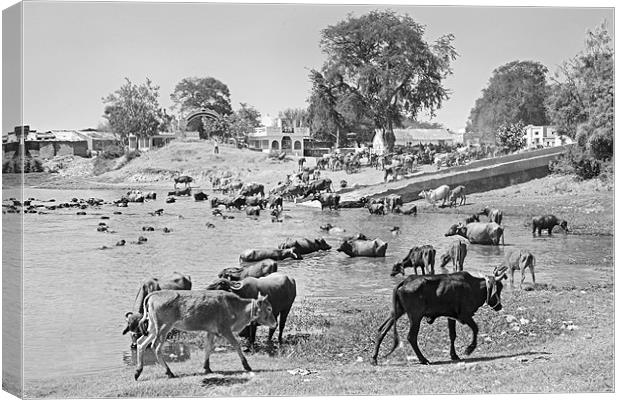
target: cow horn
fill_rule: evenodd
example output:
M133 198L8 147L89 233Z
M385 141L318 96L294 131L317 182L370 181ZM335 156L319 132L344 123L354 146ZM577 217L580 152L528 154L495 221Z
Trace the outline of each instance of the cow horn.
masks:
M238 281L232 282L234 281L229 281L229 286L231 290L238 291L244 286L244 283L242 281Z
M133 312L132 312L127 312L125 315L126 320L131 314L132 316Z

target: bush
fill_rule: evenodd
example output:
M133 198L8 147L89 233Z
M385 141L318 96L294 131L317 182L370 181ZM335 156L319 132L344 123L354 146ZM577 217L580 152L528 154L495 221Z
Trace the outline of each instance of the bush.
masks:
M129 151L125 152L126 163L136 158L140 157L141 153L137 150L132 150L134 151Z
M104 147L99 156L100 157L104 159L111 159L118 158L124 155L125 153L124 147L118 144L113 144L115 145L109 145Z
M572 147L555 161L550 162L549 168L551 172L558 174L575 174L581 179L587 180L597 177L601 172L601 161L592 156L590 152L581 149L577 147Z

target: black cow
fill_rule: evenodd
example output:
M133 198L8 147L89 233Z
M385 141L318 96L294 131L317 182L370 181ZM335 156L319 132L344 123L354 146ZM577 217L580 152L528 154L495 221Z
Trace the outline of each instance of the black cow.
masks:
M179 190L168 192L168 196L190 196L191 194L191 187L186 187L186 188Z
M340 195L331 193L324 193L320 194L315 192L313 199L319 201L321 204L321 211L325 208L329 208L331 210L337 210L339 207Z
M262 198L263 196L264 198L264 185L256 183L252 183L248 184L244 184L241 188L239 192L239 195L247 196L251 196L256 194L260 194Z
M186 188L187 187L188 187L191 182L193 182L193 178L189 176L183 175L182 176L176 177L173 178L174 182L174 188L176 191L177 185L177 184L182 183L184 183Z
M410 267L414 268L414 273L417 274L417 267L421 267L422 275L425 275L427 271L431 274L435 274L434 267L436 252L432 245L425 245L421 246L417 246L412 248L404 259L394 265L390 276L395 276L399 274L405 275L405 268Z
M328 192L333 192L332 187L332 183L331 179L324 178L318 180L311 183L305 188L304 197L307 197L316 193L319 193L324 190Z
M538 235L540 236L543 229L547 230L549 235L552 235L552 231L555 226L559 225L562 230L566 233L568 232L567 221L559 219L555 216L550 214L548 215L540 216L532 218L532 232L533 236L536 236L536 231L538 231Z
M394 326L394 343L392 348L386 356L392 353L399 345L396 321L406 312L411 323L408 338L421 364L430 364L419 349L417 341L421 321L425 316L428 323L432 323L436 318L444 316L448 318L448 326L450 341L450 355L452 360L459 360L454 347L454 342L456 338L456 320L469 326L473 334L472 341L465 351L466 355L472 354L477 345L478 326L473 319L473 315L482 305L487 304L495 311L500 311L502 307L501 300L502 280L506 278L506 267L495 269L492 275L481 278L474 277L467 272L459 272L451 274L430 275L424 276L410 275L395 287L392 300L393 308L391 315L380 326L371 363L376 364L381 342L389 330Z
M194 194L194 197L195 201L203 201L208 199L208 195L201 191L199 192Z

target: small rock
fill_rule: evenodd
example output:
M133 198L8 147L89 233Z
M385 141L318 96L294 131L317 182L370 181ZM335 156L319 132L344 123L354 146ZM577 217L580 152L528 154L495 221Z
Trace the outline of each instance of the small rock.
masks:
M363 358L360 356L358 356L356 360L356 362L360 363L363 362Z
M506 318L506 322L510 323L512 322L516 322L517 320L517 318L512 315L506 315L505 318Z
M528 324L530 321L528 319L522 318L521 317L520 322L523 326L524 325Z

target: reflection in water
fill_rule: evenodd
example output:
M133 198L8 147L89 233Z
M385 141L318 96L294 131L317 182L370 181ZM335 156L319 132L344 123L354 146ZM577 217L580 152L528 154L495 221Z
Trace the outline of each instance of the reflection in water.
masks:
M163 359L167 362L182 362L190 359L190 347L182 343L165 342L162 348ZM137 363L137 350L131 347L130 351L123 352L123 364L130 366L135 366ZM144 365L152 365L157 363L157 361L154 352L150 346L146 350L143 357Z
M415 217L399 215L369 216L367 210L325 211L286 203L284 223L272 223L267 212L256 219L247 218L244 212L231 212L236 218L226 220L213 216L208 205L188 198L179 198L176 203L166 204L159 200L142 204L132 203L118 215L118 208L109 204L86 210L87 215L77 216L73 211L57 210L44 215L24 214L24 375L33 379L92 373L121 368L124 360L133 360L128 350L130 339L120 334L126 324L124 314L132 310L139 284L148 275L165 278L175 271L190 275L195 289L202 289L215 278L222 268L238 265L238 255L247 248L274 248L287 238L314 238L322 236L336 249L342 237L360 232L389 243L386 258L351 258L334 250L314 253L300 261L286 260L278 263L278 270L294 278L297 284L297 304L304 300L316 298L341 298L344 302L352 298L371 295L379 298L378 307L388 307L392 289L403 277L389 277L392 265L403 258L412 246L432 244L441 255L455 238L443 236L447 228L460 217L456 215L422 213ZM536 282L553 284L557 286L607 282L613 275L613 238L556 234L552 237L532 238L530 229L524 224L527 218L507 215L504 219L507 249L527 248L536 256ZM473 274L490 273L504 256L504 247L469 245L465 269ZM77 198L95 197L110 200L118 198L123 191L94 191L26 189L25 196L62 202ZM115 233L96 232L101 216L109 216L107 224ZM318 228L327 223L344 228L345 232L327 234ZM144 245L130 244L141 235L149 239ZM394 237L390 230L395 226L400 227L400 234ZM143 232L141 227L150 225L156 229L151 232ZM7 214L3 222L23 216ZM113 245L121 239L128 241L124 247ZM160 208L165 209L161 216L150 215ZM54 363L40 363L40 359L54 360ZM77 284L66 286L68 277ZM163 227L171 228L172 233L163 233ZM104 245L111 248L103 251L97 249ZM214 228L207 229L205 223L214 224ZM176 356L178 361L180 352L170 351Z

